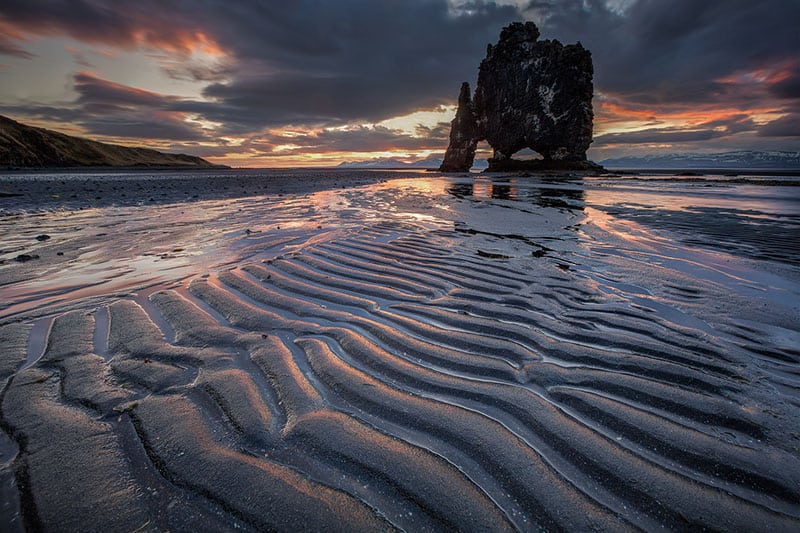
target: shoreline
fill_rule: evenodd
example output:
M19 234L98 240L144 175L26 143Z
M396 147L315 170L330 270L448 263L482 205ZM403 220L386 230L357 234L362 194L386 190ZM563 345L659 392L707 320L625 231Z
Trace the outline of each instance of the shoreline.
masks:
M305 194L325 189L350 188L383 181L398 176L397 172L375 171L354 173L346 170L321 172L317 170L298 171L270 170L249 171L234 169L196 169L187 173L183 170L172 170L155 173L141 169L134 172L119 170L109 174L103 171L67 172L28 172L6 175L0 173L0 217L27 212L48 211L63 209L70 210L114 206L159 205L169 203L238 198L262 195Z
M99 172L109 173L122 172L179 171L184 172L226 170L234 170L234 168L226 165L215 164L203 165L188 165L150 165L112 166L100 165L94 166L90 165L72 166L30 167L10 167L0 168L0 174L10 173L15 174L35 173L35 174L58 173L67 173L84 172L88 173Z

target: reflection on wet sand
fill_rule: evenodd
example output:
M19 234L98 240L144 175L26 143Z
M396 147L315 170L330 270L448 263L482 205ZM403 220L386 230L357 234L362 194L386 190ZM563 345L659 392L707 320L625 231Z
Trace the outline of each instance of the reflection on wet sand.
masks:
M514 178L501 181L478 179L454 183L448 187L447 192L453 196L460 199L470 198L477 201L494 200L520 202L520 207L526 203L548 208L559 208L575 210L582 209L585 199L584 183L574 180L570 182L571 188L564 188L557 183L529 179L524 183L518 183Z
M797 529L800 524L800 457L797 449L800 273L797 265L771 256L754 263L745 252L688 244L672 222L658 223L673 211L654 189L639 210L622 202L624 191L609 197L603 180L417 176L362 187L180 204L102 209L71 218L60 214L0 220L0 238L41 256L37 262L0 264L6 283L0 286L1 451L11 459L0 470L10 505L0 509L0 521L16 515L18 527L124 530L288 530L450 530ZM745 215L745 197L724 212L688 209L711 216L759 217L763 224L797 230L800 218L779 206Z

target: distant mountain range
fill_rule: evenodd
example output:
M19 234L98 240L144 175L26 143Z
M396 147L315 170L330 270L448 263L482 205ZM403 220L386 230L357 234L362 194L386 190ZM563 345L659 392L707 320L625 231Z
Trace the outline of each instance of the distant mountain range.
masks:
M380 158L358 161L346 161L339 164L337 168L378 168L389 169L412 168L438 168L442 162L442 158L431 157L410 162L401 160L396 158Z
M598 162L602 166L612 169L763 169L779 170L800 169L800 152L778 151L732 151L730 152L701 154L697 153L663 154L611 158ZM412 169L437 169L442 161L441 157L433 156L416 161L405 161L395 158L383 158L359 161L342 162L338 168ZM485 160L475 160L475 168L486 168L488 164Z
M800 152L778 151L734 151L730 152L701 154L697 153L650 155L612 158L598 162L606 168L650 169L800 169Z
M119 167L168 167L191 168L210 168L219 167L199 157L181 154L171 154L145 148L134 148L102 143L20 123L0 115L0 168Z
M395 169L438 169L442 162L442 157L432 156L427 158L414 161L405 161L395 158L381 158L359 161L349 161L340 163L337 168L358 168ZM474 165L477 168L485 168L489 165L485 160L475 160Z

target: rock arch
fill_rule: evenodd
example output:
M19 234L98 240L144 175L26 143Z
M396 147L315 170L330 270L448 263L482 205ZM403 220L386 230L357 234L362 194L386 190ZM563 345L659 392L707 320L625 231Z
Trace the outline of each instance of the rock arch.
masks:
M592 108L593 72L591 53L579 43L564 46L556 40L539 40L539 31L533 22L511 24L503 29L497 44L488 46L486 58L480 63L477 87L473 97L468 82L461 85L457 115L451 123L450 142L440 170L450 172L470 170L478 141L486 140L495 151L488 170L513 169L523 163L510 158L518 151L528 147L543 156L543 163L559 167L579 166L586 161L586 151L592 141L593 112Z

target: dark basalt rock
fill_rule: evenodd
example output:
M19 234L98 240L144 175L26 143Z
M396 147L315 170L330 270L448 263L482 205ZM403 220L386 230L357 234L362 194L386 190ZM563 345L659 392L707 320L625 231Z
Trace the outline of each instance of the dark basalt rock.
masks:
M603 173L607 170L602 166L592 161L587 160L579 161L574 160L538 159L532 159L524 160L508 158L488 158L489 165L484 172L551 172L556 175L561 173L570 171Z
M539 31L533 22L513 23L502 30L499 43L488 46L486 58L481 62L474 100L470 99L469 84L462 84L457 115L452 124L450 143L440 171L468 171L472 164L477 143L485 139L495 151L488 170L597 170L603 168L586 161L586 151L592 141L592 123L593 69L591 55L580 43L565 46L556 40L539 40ZM511 155L527 147L542 155L543 161L511 161Z
M461 86L458 109L455 117L451 123L450 141L440 170L446 172L454 172L463 171L465 164L467 169L472 165L479 137L477 119L473 111L469 83L465 82Z

